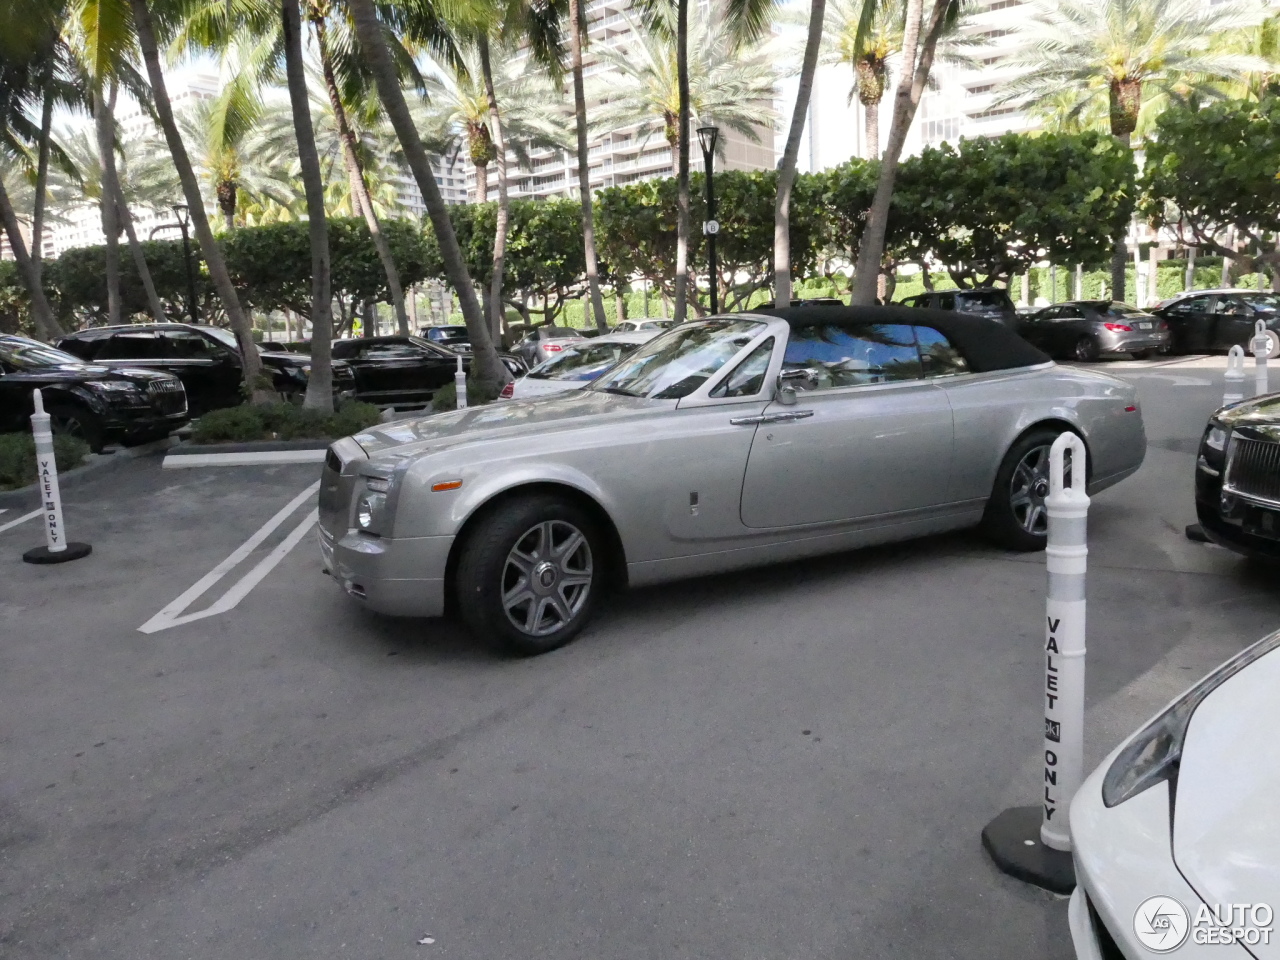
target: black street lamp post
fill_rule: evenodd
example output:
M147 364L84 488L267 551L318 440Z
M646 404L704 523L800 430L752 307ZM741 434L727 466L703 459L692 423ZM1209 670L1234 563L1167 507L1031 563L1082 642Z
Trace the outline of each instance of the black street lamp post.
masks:
M193 324L199 324L199 319L194 273L188 232L190 219L190 214L188 206L180 204L172 207L177 218L183 241L187 286L188 313Z
M698 128L697 132L704 158L705 181L706 217L703 227L703 231L706 238L708 257L710 308L713 315L719 312L718 291L718 264L716 242L719 227L716 217L716 208L714 188L714 157L719 131L716 126L706 126Z

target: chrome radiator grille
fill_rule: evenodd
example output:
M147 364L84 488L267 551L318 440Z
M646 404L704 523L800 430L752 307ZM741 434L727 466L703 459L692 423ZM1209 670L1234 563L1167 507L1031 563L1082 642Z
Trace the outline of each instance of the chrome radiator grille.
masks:
M1223 484L1224 491L1256 500L1280 504L1280 443L1248 439L1237 436L1233 438Z
M180 380L176 379L150 380L146 386L147 394L154 408L163 414L175 414L185 412L187 407L187 402L184 388Z

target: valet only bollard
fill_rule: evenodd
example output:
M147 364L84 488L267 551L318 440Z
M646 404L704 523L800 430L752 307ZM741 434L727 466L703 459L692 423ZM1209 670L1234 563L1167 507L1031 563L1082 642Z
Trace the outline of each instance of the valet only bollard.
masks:
M1255 358L1255 396L1261 396L1268 393L1267 355L1270 349L1271 343L1267 333L1267 327L1265 321L1260 320L1255 323L1255 334L1251 341L1251 351Z
M91 547L87 544L66 541L50 418L44 409L41 390L33 390L34 410L31 420L36 452L38 481L44 516L47 545L29 550L22 556L25 562L37 564L54 564L78 559L91 554Z
M457 365L454 377L456 396L456 409L465 409L467 405L466 374L464 370L462 356L457 356Z
M1245 356L1243 348L1239 345L1233 345L1228 353L1223 400L1224 406L1243 401L1243 383L1245 378L1244 361Z
M1090 501L1085 489L1086 451L1082 439L1073 433L1064 433L1055 440L1050 451L1049 491L1045 504L1048 520L1046 566L1048 573L1045 637L1042 798L1038 806L1006 809L984 828L981 841L998 868L1009 875L1057 893L1067 894L1075 887L1068 816L1070 801L1082 781L1086 603L1087 515ZM1066 451L1071 450L1070 485L1066 481Z

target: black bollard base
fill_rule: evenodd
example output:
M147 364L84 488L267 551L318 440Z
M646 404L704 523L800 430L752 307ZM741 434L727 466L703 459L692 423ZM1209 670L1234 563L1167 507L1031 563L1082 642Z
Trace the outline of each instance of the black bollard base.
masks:
M1039 834L1044 811L1038 805L1006 809L982 830L982 844L997 867L1003 872L1015 878L1058 894L1070 894L1076 886L1073 861L1070 853L1056 850L1044 845Z
M66 545L66 549L56 552L50 551L47 545L31 549L24 553L23 560L28 563L39 564L54 564L72 561L88 556L93 549L89 544L72 542Z
M1186 538L1194 542L1203 543L1207 543L1211 542L1209 538L1199 523L1187 525L1184 531Z

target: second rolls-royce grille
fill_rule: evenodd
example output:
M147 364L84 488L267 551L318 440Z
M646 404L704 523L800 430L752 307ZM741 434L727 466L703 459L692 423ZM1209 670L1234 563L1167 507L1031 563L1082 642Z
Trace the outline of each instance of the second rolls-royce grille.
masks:
M1280 443L1248 439L1237 436L1233 438L1223 486L1225 491L1256 500L1280 504Z
M185 391L180 380L176 379L150 380L146 387L148 396L154 408L159 412L166 415L185 412L187 405Z

